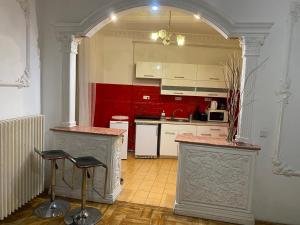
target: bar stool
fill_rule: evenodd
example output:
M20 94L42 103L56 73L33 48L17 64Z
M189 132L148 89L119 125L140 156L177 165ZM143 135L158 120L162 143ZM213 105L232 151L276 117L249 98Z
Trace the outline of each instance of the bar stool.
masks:
M89 177L88 169L91 168L95 169L95 167L100 167L98 166L104 167L106 172L105 174L104 193L104 197L106 192L107 172L107 166L95 158L91 156L87 156L74 158L70 155L69 154L68 159L76 165L76 167L82 170L82 179L81 202L81 206L82 207L71 210L66 214L64 218L65 224L70 225L93 225L97 223L102 217L101 213L98 209L90 207L86 207L86 201L87 195L86 197L87 185L87 174Z
M34 151L40 155L43 159L52 161L51 162L51 196L50 200L45 202L40 205L34 210L34 214L39 217L44 218L63 216L68 211L70 207L69 203L63 200L56 200L55 197L56 175L56 160L62 159L66 159L67 155L64 151L60 150L56 150L40 151L34 147Z

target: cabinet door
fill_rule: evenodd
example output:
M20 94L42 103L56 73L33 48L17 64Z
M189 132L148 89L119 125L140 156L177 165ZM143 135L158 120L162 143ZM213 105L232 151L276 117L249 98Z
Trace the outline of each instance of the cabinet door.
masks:
M197 126L197 136L211 137L218 138L225 138L227 135L227 127L219 126Z
M176 135L177 137L176 124L172 129L171 125L166 124L162 124L161 130L160 149L160 155L163 156L177 156L178 148L178 144L179 143L175 142Z
M196 81L196 95L199 96L220 97L227 97L227 87L225 81Z
M161 94L166 95L174 95L191 96L195 96L196 94L196 87L195 89L196 82L191 80L187 80L169 79L162 79L161 86Z
M224 68L223 66L211 65L197 65L197 81L224 81L225 79L224 72Z
M187 135L196 135L197 133L196 126L190 125L180 125L178 132L178 134Z
M186 79L189 80L196 80L197 70L197 65L193 64L188 64L170 63L166 63L165 66L165 77L169 79L177 79L182 80Z
M150 62L137 62L136 65L136 77L139 78L144 78L161 79L163 76L163 65L162 63Z

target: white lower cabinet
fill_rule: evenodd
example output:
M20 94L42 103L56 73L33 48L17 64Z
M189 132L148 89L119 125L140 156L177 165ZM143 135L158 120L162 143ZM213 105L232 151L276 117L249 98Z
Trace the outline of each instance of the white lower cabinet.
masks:
M177 156L178 154L179 146L177 142L175 142L176 136L180 134L184 135L205 136L203 137L225 138L227 135L227 127L219 126L214 126L192 125L187 125L167 124L163 124L161 125L160 148L160 156L166 157L170 156L171 157Z
M185 134L196 135L196 126L192 125L184 125L166 124L162 124L161 127L160 149L160 156L177 156L178 154L178 143L174 141L176 140L175 139L178 134Z
M227 127L215 126L197 126L197 136L201 136L210 137L219 138L226 137L228 132L228 128Z

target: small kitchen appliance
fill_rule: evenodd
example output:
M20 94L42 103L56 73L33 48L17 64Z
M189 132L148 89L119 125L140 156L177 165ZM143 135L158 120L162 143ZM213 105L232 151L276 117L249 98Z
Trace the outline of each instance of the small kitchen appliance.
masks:
M216 101L211 101L210 108L212 110L217 110L218 104L218 102Z
M207 119L208 121L219 122L228 122L228 111L226 110L220 110L214 109L216 110L210 109L207 112L208 117Z

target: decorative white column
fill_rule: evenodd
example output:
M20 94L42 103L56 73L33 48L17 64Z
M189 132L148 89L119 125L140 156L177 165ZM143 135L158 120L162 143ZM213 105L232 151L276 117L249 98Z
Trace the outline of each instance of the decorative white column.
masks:
M68 32L62 32L58 34L58 40L61 44L62 60L62 117L61 126L66 127L71 127L76 126L75 115L76 93L76 56L78 52L78 45L82 38L76 38Z
M258 58L260 54L260 49L264 42L264 36L242 36L240 43L242 47L243 67L242 75L241 80L241 85L240 108L241 106L240 113L238 123L238 127L237 140L244 142L251 143L253 142L253 106L255 98L255 90L256 70L258 67Z

